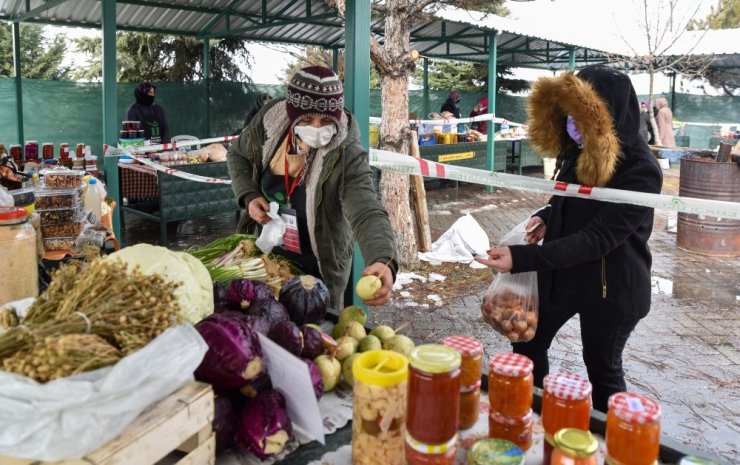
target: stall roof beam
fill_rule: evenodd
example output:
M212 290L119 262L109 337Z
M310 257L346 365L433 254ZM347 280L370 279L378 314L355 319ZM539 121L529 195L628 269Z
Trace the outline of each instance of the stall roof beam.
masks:
M37 7L23 14L19 15L12 20L15 22L22 22L28 19L39 16L43 12L48 10L68 1L69 0L48 0L48 1Z
M310 24L322 26L328 26L328 24L322 23L319 21L326 19L335 18L335 15L331 13L324 13L326 14L317 15L310 18L296 18L286 19L274 22L267 22L262 24L250 26L204 35L203 37L215 38L227 36L239 36L243 34L264 29L277 28L298 24Z
M221 19L228 16L231 12L235 5L239 3L242 0L231 0L231 2L220 12L213 18L208 22L201 32L202 34L206 34L210 32ZM227 26L227 30L229 29Z

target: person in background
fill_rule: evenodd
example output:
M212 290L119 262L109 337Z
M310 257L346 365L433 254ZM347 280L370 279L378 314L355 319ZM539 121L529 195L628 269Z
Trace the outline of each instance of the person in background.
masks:
M657 110L656 121L658 132L662 146L667 147L676 147L676 143L673 132L673 115L671 110L668 106L668 100L662 97L655 100L655 105Z
M563 325L578 313L583 350L582 355L592 387L593 408L606 413L609 396L626 389L621 354L630 335L640 320L649 312L651 304L651 254L647 244L652 231L654 213L653 208L554 195L547 206L534 214L528 221L526 239L529 244L491 249L488 257L475 259L501 272L537 272L539 300L539 319L534 338L528 342L512 343L513 351L533 359L535 384L540 387L549 371L548 350L555 336ZM531 143L547 156L558 156L558 168L556 180L560 182L656 194L662 189L662 171L639 131L640 121L639 105L629 77L623 73L602 65L584 67L577 75L568 72L556 77L540 78L534 85L529 100L529 134Z
M128 109L125 116L125 121L139 121L145 133L145 138L153 144L162 144L170 142L170 132L168 123L163 108L159 105L154 103L156 95L156 86L148 82L141 82L134 90L135 101Z
M239 130L234 133L234 135L238 135L244 128L246 128L259 111L269 102L273 99L269 94L263 92L259 94L255 103L250 110L246 115L244 122L242 126Z
M461 114L459 104L461 100L461 94L458 90L454 90L449 92L447 100L443 104L440 109L440 113L448 112L454 115L455 118L460 118Z
M396 259L394 235L386 212L380 204L372 181L367 150L361 145L359 127L354 116L345 110L342 82L329 67L311 66L297 71L289 82L286 97L268 102L230 147L227 154L227 164L233 190L239 205L247 210L238 226L238 232L256 232L269 221L269 202L276 202L280 207L279 214L290 223L296 224L291 234L292 239L272 251L289 259L305 272L323 280L329 288L332 308L343 308L343 295L350 276L355 239L359 244L367 267L362 274L380 276L382 286L366 305L382 305L388 301L398 266Z
M650 121L649 108L649 101L644 101L640 103L640 133L649 145L654 145L654 133L652 125Z
M472 118L476 116L483 115L488 113L488 98L484 96L479 98L469 115ZM471 125L472 129L477 131L483 134L487 134L488 122L486 121L472 122Z

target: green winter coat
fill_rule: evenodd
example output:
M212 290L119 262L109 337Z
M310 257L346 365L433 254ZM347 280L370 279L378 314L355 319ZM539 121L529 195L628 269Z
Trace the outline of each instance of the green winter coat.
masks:
M359 142L359 128L353 116L345 111L342 116L337 134L326 147L318 149L314 159L305 175L306 205L314 205L313 211L306 212L311 248L318 261L322 277L330 291L332 307L342 309L343 295L351 273L354 241L358 242L366 264L385 262L396 256L394 237L387 214L380 204L372 182L367 152ZM231 145L227 154L227 163L234 193L240 206L247 209L250 201L262 195L260 187L263 168L268 165L289 125L284 98L267 104ZM238 226L238 232L254 232L257 224L245 213ZM397 267L396 260L392 260L390 267L395 278Z

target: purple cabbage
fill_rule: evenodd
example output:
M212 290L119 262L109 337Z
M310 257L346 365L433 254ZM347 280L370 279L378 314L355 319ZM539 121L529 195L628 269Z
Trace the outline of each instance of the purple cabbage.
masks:
M237 414L235 406L231 399L225 395L217 395L214 402L215 410L214 419L212 423L212 427L216 438L216 450L221 451L232 446L234 442L234 436L236 428Z
M258 315L267 318L271 326L273 326L278 322L290 320L288 312L284 305L279 302L272 297L264 299L259 299L252 302L245 312L250 315Z
M263 367L262 352L257 333L248 326L242 319L222 314L212 314L198 323L195 327L208 345L209 348L200 365L195 372L196 379L209 383L220 389L233 389L242 387L261 372Z
M244 386L240 390L241 394L249 398L254 398L260 393L269 390L273 388L270 376L267 372L261 372L257 377L250 381Z
M224 285L219 282L213 282L214 303L227 302L227 289Z
M284 284L279 293L279 301L284 304L288 311L291 321L299 325L304 325L308 323L313 323L318 324L323 320L329 305L329 291L325 284L320 280L310 275L303 275L294 278Z
M322 376L317 364L309 359L302 359L308 366L311 379L315 395L317 400L318 400L323 396L324 388Z
M303 337L300 330L296 324L290 321L281 321L274 324L269 331L268 337L286 350L294 355L299 356L303 348Z
M299 356L306 359L313 360L324 352L324 341L320 330L308 326L301 327L301 331L303 338L303 349Z
M278 390L269 390L260 394L254 399L247 402L237 422L235 441L238 446L251 452L259 458L263 459L278 454L284 450L287 444L292 438L292 425L286 411L285 397Z
M245 322L252 330L267 336L270 328L270 323L267 318L257 315L245 314L239 311L233 310L228 310L221 313L223 315Z
M271 288L263 282L254 280L244 279L238 279L231 281L226 291L226 301L237 309L245 309L249 307L252 302L261 299L274 299L274 295Z

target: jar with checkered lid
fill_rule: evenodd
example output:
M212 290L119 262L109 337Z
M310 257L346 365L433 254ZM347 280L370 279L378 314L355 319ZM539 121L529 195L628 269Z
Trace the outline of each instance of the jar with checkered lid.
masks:
M661 408L657 402L645 396L627 392L620 392L609 397L606 432L607 463L611 465L651 465L657 460L660 446L660 424Z
M459 421L460 367L460 354L445 346L437 344L425 344L415 348L409 355L408 405L406 423L408 436L407 445L410 440L420 444L436 447L449 441L457 434ZM412 462L407 454L407 461L412 465L419 462Z
M549 465L553 447L553 440L555 433L564 428L575 428L588 431L590 422L591 400L592 386L587 379L577 374L561 371L549 375L544 378L544 390L542 402L541 419L545 435L543 461L543 465Z
M480 389L482 370L483 347L481 342L477 339L469 336L451 336L440 341L443 345L457 351L461 357L461 373L460 377L461 381L459 425L460 430L472 428L478 420L480 408Z
M505 439L515 444L526 452L531 446L532 442L533 420L533 413L531 409L524 416L518 417L507 417L493 411L489 412L489 438L494 438Z
M531 409L533 396L533 362L525 356L512 353L502 353L494 356L490 362L488 376L489 382L488 391L491 410L507 417L520 417L524 415Z

